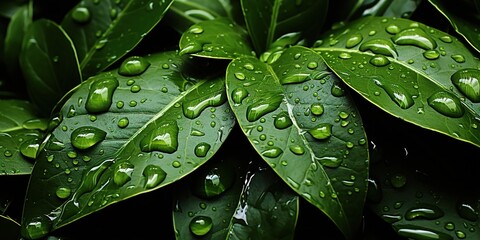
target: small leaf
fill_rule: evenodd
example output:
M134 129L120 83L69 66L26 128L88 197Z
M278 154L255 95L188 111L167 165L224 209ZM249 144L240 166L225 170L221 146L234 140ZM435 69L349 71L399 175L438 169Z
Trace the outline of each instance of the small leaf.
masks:
M62 21L61 25L69 35L75 45L84 79L96 74L104 70L133 49L160 21L172 3L172 0L156 1L145 3L141 1L129 0L121 0L91 1L83 0L68 13Z
M321 53L329 66L339 77L362 96L383 110L408 122L449 136L453 138L480 146L480 104L480 61L457 38L441 31L407 19L403 19L379 17L366 17L353 22L345 27L326 34L331 36L322 40L324 44L314 49Z
M272 1L262 0L254 1L246 0L242 0L241 4L247 28L250 35L257 54L260 54L267 50L267 49L274 40L285 34L293 32L302 32L302 35L308 40L312 40L311 38L316 36L317 29L322 28L328 9L328 1L324 0L304 0L286 1L276 0Z
M234 125L234 117L227 103L223 78L197 80L188 77L189 62L172 52L155 53L143 58L151 64L140 74L135 76L119 74L120 69L116 69L97 75L82 83L65 102L59 114L52 122L52 129L39 152L27 193L23 218L22 235L31 238L38 238L52 231L105 207L128 198L166 186L186 176L207 161L220 147ZM94 106L95 111L90 112L86 106Z
M23 41L23 46L20 57L20 65L27 84L29 95L32 101L41 110L40 114L46 117L50 117L50 112L63 95L81 82L81 77L76 54L72 43L70 39L58 24L48 19L39 19L30 26Z
M193 25L189 29L183 33L179 43L180 49L180 54L191 54L195 56L223 59L232 59L239 56L245 55L249 56L254 55L247 33L243 28L226 18L218 18L213 20L203 21Z
M233 60L227 68L227 91L230 103L241 128L256 150L277 174L298 194L325 213L334 222L347 238L351 238L360 224L366 188L365 180L368 176L368 150L360 116L340 81L329 71L319 55L304 47L296 46L287 49L273 65L268 65L253 57L244 57Z

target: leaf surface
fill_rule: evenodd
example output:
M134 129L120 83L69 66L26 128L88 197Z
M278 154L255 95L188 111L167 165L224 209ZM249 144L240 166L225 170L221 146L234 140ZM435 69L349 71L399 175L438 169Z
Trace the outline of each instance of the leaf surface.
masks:
M447 135L453 138L471 143L480 146L480 73L480 61L455 37L441 31L407 19L376 17L365 17L354 22L343 28L327 33L322 45L315 48L324 58L331 69L348 85L369 101L383 110L410 123Z
M197 80L186 75L195 66L185 58L181 58L174 52L164 52L143 57L132 56L126 59L119 68L97 75L82 83L64 104L57 117L53 118L51 125L56 126L48 135L41 149L29 185L22 222L22 235L35 239L93 212L125 199L166 186L184 177L204 163L218 150L234 125L235 121L227 102L223 77Z
M255 149L277 174L297 193L326 214L349 239L359 227L366 190L366 180L368 176L368 152L366 138L360 117L341 81L330 72L320 56L307 48L296 46L287 49L277 61L269 65L253 57L244 57L233 60L227 68L227 91L230 104L244 133L248 138Z

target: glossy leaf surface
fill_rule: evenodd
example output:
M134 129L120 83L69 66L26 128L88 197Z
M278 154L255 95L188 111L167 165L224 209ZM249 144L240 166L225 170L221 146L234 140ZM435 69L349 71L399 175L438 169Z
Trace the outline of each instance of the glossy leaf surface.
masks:
M249 148L248 143L242 133L238 131L237 135L231 135L222 148L212 160L192 177L188 188L179 190L176 199L174 214L175 229L178 234L176 239L192 239L199 237L205 239L292 239L295 228L298 206L298 195L294 194L270 169L266 168L255 153L244 151ZM262 226L261 231L257 226Z
M448 34L416 22L405 19L374 17L368 17L359 20L344 28L339 29L323 40L323 44L314 50L321 53L329 66L344 82L368 100L385 111L406 121L423 127L475 145L480 146L480 113L479 109L480 95L480 61L464 46L460 40Z
M164 52L145 57L133 56L126 59L119 68L95 76L81 84L64 104L58 116L53 119L51 125L55 127L47 137L41 149L29 184L22 223L22 235L31 238L39 238L51 231L107 206L142 193L157 189L176 181L190 173L208 160L220 147L234 125L234 117L227 103L223 78L195 80L186 75L194 66L185 58L181 58L174 52Z
M432 5L447 18L450 23L457 33L461 35L477 52L480 52L480 31L478 27L478 23L480 14L479 10L473 6L465 4L457 4L449 1L429 0Z
M193 25L189 29L183 33L179 43L180 50L180 54L189 54L206 57L222 59L232 59L244 55L250 56L255 54L250 44L249 37L245 29L235 23L231 20L226 18L219 18L213 20L203 21Z
M28 30L23 41L23 46L20 57L20 64L24 76L31 101L41 110L40 114L46 117L50 117L50 111L61 98L66 93L81 82L81 76L75 51L73 44L70 39L58 24L48 19L41 19L34 22Z
M339 228L347 238L352 237L360 222L366 189L366 180L368 176L368 152L366 139L362 126L362 121L346 90L341 81L330 72L319 55L309 49L297 46L289 48L271 66L253 57L244 57L233 60L227 68L227 91L229 101L243 131L256 150L277 174L297 193L326 214Z
M161 20L171 4L173 0L152 1L148 3L142 1L132 0L115 0L97 1L83 0L66 15L61 24L71 38L75 45L84 79L103 71L117 60L121 58L137 45L157 24Z
M305 38L309 39L316 36L317 30L322 27L328 10L328 0L296 0L298 1L264 0L253 1L247 0L242 0L241 4L247 28L257 54L263 53L274 40L285 34L292 32L302 32Z
M43 138L47 125L47 120L38 117L34 107L28 102L24 100L1 100L0 105L0 175L21 175L30 174L32 170L35 157L39 146Z

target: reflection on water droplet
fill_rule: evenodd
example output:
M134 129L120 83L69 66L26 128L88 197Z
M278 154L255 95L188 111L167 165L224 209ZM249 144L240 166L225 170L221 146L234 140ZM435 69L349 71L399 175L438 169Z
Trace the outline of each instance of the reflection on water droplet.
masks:
M199 116L204 109L208 107L213 107L222 105L226 100L226 96L224 91L213 91L213 93L202 93L191 95L186 96L185 100L182 105L183 113L187 118L193 119ZM219 88L218 87L219 83L215 85L212 85L212 89L208 89L211 90L215 87Z
M430 204L424 203L423 203L409 209L405 214L405 219L409 220L420 219L425 219L432 220L437 219L443 216L445 214L444 213L438 206Z
M424 52L423 55L426 59L430 60L434 60L439 58L440 54L437 50L428 50Z
M308 73L298 73L290 75L280 79L280 83L284 85L287 84L296 83L300 83L310 80L310 74Z
M317 159L320 163L322 165L326 167L335 168L339 167L343 161L341 158L333 157L326 156L326 157L317 158Z
M438 112L446 116L455 118L459 118L463 116L465 111L459 99L455 96L449 93L445 92L438 92L430 96L427 100L429 105Z
M166 153L172 153L176 151L178 146L178 137L179 129L176 121L167 121L156 125L160 127L158 127L145 136L140 142L140 146L141 150L147 152L156 151L160 151Z
M450 43L454 41L453 40L452 37L451 37L447 35L440 37L440 40L446 43Z
M200 34L204 32L204 29L200 26L196 25L192 25L194 26L190 27L189 32L195 34Z
M311 134L312 137L319 140L324 140L329 138L332 134L332 125L329 123L323 123L319 124L313 128L307 131Z
M66 187L59 187L58 189L57 187L56 193L55 191L57 197L61 199L65 199L69 197L71 194L71 189Z
M398 54L392 42L388 40L378 38L380 39L372 39L362 43L359 49L361 51L365 51L369 50L375 54L379 54L396 58Z
M91 84L89 92L85 106L86 110L91 113L101 113L109 110L112 101L112 97L116 88L120 85L116 77L110 76L105 76L100 78L95 79L93 83Z
M407 180L406 176L402 174L395 174L390 177L390 181L391 185L395 188L401 188L406 185Z
M465 57L463 55L457 54L455 54L451 56L452 59L458 63L464 63L465 61Z
M414 101L412 96L406 89L399 85L395 84L384 84L379 81L380 80L375 80L375 84L380 87L384 89L385 91L389 96L399 107L403 109L407 109L414 105Z
M294 144L295 145L290 145L289 148L291 152L297 155L303 155L305 152L305 150L303 146Z
M78 149L84 150L89 148L97 144L102 141L106 138L106 132L102 130L95 127L89 126L84 126L86 127L81 127L74 130L72 133L70 138L73 146Z
M471 68L473 69L463 69L456 72L451 76L451 80L455 87L471 101L475 103L480 102L480 70Z
M25 227L23 228L22 229L22 236L24 236L30 239L40 239L45 236L50 232L52 224L51 220L46 216L42 215L44 216L33 217L33 218L28 220L24 222Z
M152 64L145 59L145 58L138 56L130 56L124 60L118 69L118 73L121 75L126 76L133 76L138 75L142 73L147 70L147 68Z
M209 233L213 226L213 223L211 218L206 216L196 216L190 221L189 228L192 233L197 236L203 236Z
M116 166L113 175L113 179L114 183L118 186L122 186L126 183L131 180L131 175L134 169L134 165L128 162L122 162Z
M195 148L194 152L197 157L205 157L210 149L211 148L210 144L209 144L205 142L201 142L203 143L199 143Z
M159 166L153 165L147 165L143 171L142 175L146 178L145 187L146 189L150 189L155 187L162 183L166 177L167 173Z
M29 139L31 140L24 141L20 146L20 151L22 155L26 157L31 159L35 159L39 148L40 142L37 140L39 139Z
M387 65L391 63L390 62L385 56L379 55L374 55L369 61L369 63L377 67L382 67Z
M475 201L459 201L461 202L457 203L456 209L458 214L463 218L470 221L475 222L479 219L479 214L477 209L476 211L476 205Z
M323 104L319 103L312 103L310 107L310 110L313 115L319 116L323 114L324 112L324 108Z
M277 109L280 105L283 99L283 95L279 94L275 94L258 100L247 107L247 120L251 122L255 121L259 119L265 115Z
M394 226L396 230L398 235L409 239L430 240L453 240L452 236L449 235L442 232L437 231L430 229L425 228L414 225L404 224L398 224Z
M278 129L284 129L289 127L293 124L288 114L288 112L284 111L280 113L274 118L274 126Z
M398 28L398 26L394 24L389 24L391 25L388 25L385 29L387 33L392 34L397 34L401 30L399 26Z
M437 45L436 41L429 36L423 29L416 27L411 27L413 28L408 28L403 30L398 33L392 38L395 43L399 45L413 45L422 48L426 50L431 50L436 49Z
M232 99L235 104L241 104L243 100L244 99L248 96L248 92L245 88L241 87L237 87L239 88L234 89L231 94Z
M203 50L203 46L199 43L197 42L193 42L188 44L181 49L179 53L180 56L187 54L192 54L197 53Z
M277 147L272 147L270 148L265 150L261 153L263 157L264 156L270 158L275 158L279 156L283 153L283 150L281 148Z
M234 184L236 176L234 168L230 165L224 164L218 164L208 169L208 171L200 173L197 177L196 181L193 182L192 189L192 193L197 196L204 199L209 199L218 196L226 191Z
M354 33L356 34L352 34L347 40L346 43L346 47L348 48L352 48L359 44L363 39L362 35L359 33Z
M127 127L129 124L129 119L126 117L122 117L124 118L119 119L118 124L117 122L118 127L123 128Z
M72 18L75 22L83 24L89 22L91 18L91 14L88 8L86 7L77 7L72 11L71 16Z
M246 78L245 74L241 72L238 72L234 73L235 78L239 80L245 80Z
M345 95L345 91L340 85L334 84L333 84L331 88L331 94L336 97L341 97Z

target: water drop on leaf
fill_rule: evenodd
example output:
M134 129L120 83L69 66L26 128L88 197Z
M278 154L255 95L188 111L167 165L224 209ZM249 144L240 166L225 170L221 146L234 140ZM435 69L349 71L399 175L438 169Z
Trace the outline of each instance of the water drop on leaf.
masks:
M323 123L319 124L313 128L307 131L311 134L312 137L319 140L324 140L329 138L332 134L332 125L328 123Z
M463 69L456 72L451 76L451 80L458 90L463 94L471 101L475 103L480 102L480 70L476 69Z
M210 232L213 226L212 220L210 217L204 216L195 216L191 221L189 225L189 228L192 233L197 236L203 236Z
M166 153L172 153L176 151L178 146L178 135L179 129L176 121L167 121L162 123L155 129L145 136L140 142L140 147L142 151L150 152L153 151L160 151Z
M130 56L124 60L118 69L118 73L121 75L126 76L133 76L138 75L142 73L147 70L147 69L151 64L145 58L138 56Z
M399 45L413 45L422 48L426 50L432 50L437 47L437 45L436 41L431 38L423 29L416 27L411 27L413 28L408 28L403 30L398 33L392 38L394 42L395 43Z
M83 150L91 147L104 140L106 136L106 132L102 130L95 127L87 126L83 127L81 127L74 130L71 135L71 140L72 144L75 148Z
M91 113L101 113L109 110L112 101L112 97L114 92L119 85L118 81L115 77L111 76L106 76L99 78L94 80L94 81L91 85L85 106L86 110Z
M438 92L430 96L427 100L429 105L438 112L446 116L455 118L459 118L463 116L465 111L459 99L453 95L449 93L445 92Z
M150 189L155 187L162 183L166 177L167 173L160 167L155 165L147 165L143 171L142 175L146 177L145 187L146 189Z

